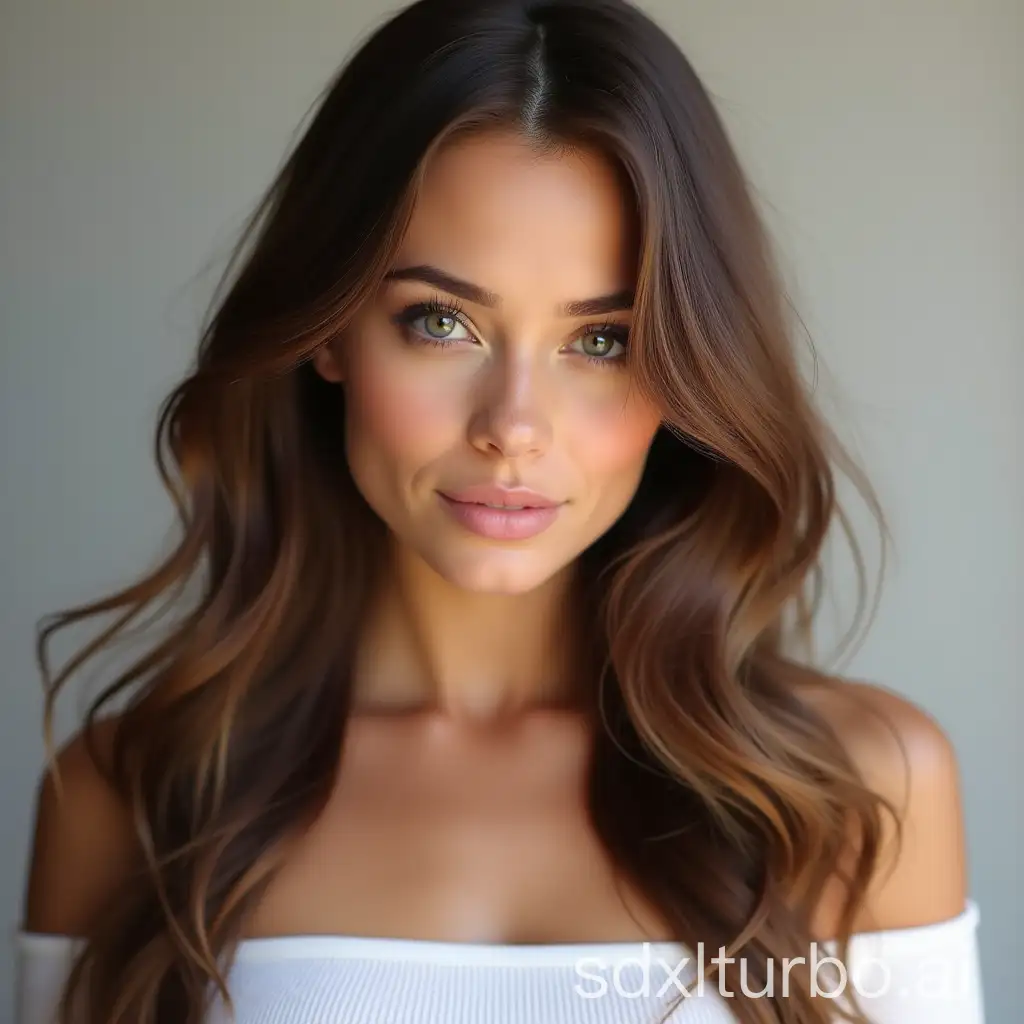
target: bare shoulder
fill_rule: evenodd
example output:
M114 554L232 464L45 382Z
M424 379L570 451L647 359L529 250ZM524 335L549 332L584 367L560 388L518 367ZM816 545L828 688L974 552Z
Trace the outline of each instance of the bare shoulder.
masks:
M137 862L134 832L128 810L108 783L87 744L81 730L60 746L56 758L60 786L48 770L41 774L35 795L34 824L22 925L25 931L73 935L83 935L93 924L121 881ZM94 733L96 752L103 758L110 750L116 718L97 720Z
M967 898L966 858L959 764L954 747L946 732L932 716L917 704L886 688L862 682L840 681L813 694L813 705L831 727L868 786L894 808L900 824L898 831L888 819L883 821L882 854L856 930L861 931L913 926L945 920L962 912Z
M920 801L945 803L957 794L959 769L955 750L947 734L932 715L909 699L879 685L837 679L832 685L815 692L813 705L831 726L869 785L903 810L911 812Z

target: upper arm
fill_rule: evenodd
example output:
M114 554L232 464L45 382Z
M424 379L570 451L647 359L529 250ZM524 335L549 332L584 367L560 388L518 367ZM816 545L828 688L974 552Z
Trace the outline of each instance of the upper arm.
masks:
M33 835L24 904L23 931L79 935L89 931L126 876L138 862L132 824L126 808L93 761L81 732L62 745L56 757L61 783L59 790L50 772L43 773L36 790ZM95 734L101 751L110 741L113 719L98 721Z
M853 705L835 706L832 724L868 788L888 802L897 813L901 826L898 831L888 815L883 815L879 861L854 924L854 931L872 931L930 924L950 919L963 912L968 897L965 843L959 768L952 742L937 722L917 705L889 691L864 684L852 684L845 696L856 698ZM833 933L838 890L823 897L818 924L822 933Z

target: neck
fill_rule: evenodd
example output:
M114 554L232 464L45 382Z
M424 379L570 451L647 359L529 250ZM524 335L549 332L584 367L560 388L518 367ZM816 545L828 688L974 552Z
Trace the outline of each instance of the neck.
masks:
M574 709L582 704L581 625L577 613L575 566L571 566L533 591L516 595L474 593L453 586L414 554L396 551L369 610L355 672L354 708L358 712L428 711L454 718L478 721L495 721L542 709Z

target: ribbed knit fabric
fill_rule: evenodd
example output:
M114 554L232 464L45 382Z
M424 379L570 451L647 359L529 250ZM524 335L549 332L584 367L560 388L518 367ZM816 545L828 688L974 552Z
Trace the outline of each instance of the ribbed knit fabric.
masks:
M236 1013L235 1024L656 1024L680 993L672 975L683 985L696 980L696 955L679 968L686 951L674 944L488 945L342 936L287 936L243 940L228 977ZM972 901L958 917L934 925L857 935L851 949L849 987L862 994L885 992L861 1003L877 1024L984 1024L976 939L979 911ZM53 1024L53 1009L78 939L17 931L14 936L17 961L16 1024ZM685 998L668 1019L673 1024L734 1024L731 999L709 981L702 991ZM208 1017L209 1024L228 1024L231 1018L219 1002ZM777 993L785 977L780 965L776 973ZM833 990L823 970L822 990ZM819 960L831 951L826 947L817 950ZM706 950L705 963L718 950Z

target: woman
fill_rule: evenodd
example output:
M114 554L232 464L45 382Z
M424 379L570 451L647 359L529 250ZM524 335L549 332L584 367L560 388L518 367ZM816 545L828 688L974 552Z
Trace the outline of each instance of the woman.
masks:
M967 898L956 763L947 738L921 710L880 688L831 678L796 659L823 540L837 516L832 468L846 464L806 396L789 339L782 290L740 168L706 92L670 38L622 0L420 0L379 30L343 69L261 207L238 269L205 334L196 368L167 401L158 430L160 466L183 519L182 541L160 566L129 590L55 618L40 634L109 611L116 619L49 684L46 714L66 677L153 604L199 590L151 651L103 693L40 785L32 866L19 942L22 1024L46 1022L59 996L62 1022L553 1022L982 1021L974 939L978 908ZM812 969L814 944L838 955L829 972ZM843 986L843 972L873 961L875 972Z

